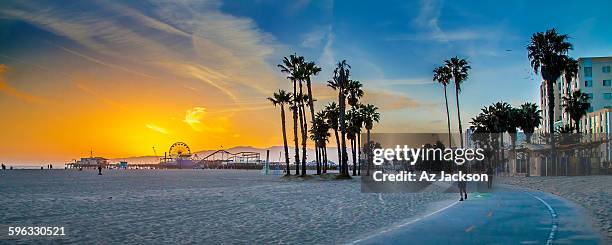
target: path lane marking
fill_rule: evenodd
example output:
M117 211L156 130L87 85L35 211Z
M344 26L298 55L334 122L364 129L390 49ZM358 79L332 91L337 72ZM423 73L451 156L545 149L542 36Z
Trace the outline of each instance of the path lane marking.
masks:
M541 202L546 206L548 210L551 215L551 231L550 231L548 239L546 243L547 245L551 245L553 242L556 232L558 228L557 214L555 210L545 201L539 197L532 194L528 192L525 192Z
M372 234L364 238L358 239L354 241L347 243L348 244L356 244L358 243L369 239L380 235L404 226L415 223L421 220L438 213L443 211L459 203L459 201L454 201L454 202L447 206L441 209L437 210L433 212L409 221L408 222L397 225L374 234Z

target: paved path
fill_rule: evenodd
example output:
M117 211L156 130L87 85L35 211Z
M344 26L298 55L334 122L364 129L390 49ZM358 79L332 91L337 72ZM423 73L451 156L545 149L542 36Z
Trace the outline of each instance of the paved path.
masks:
M412 221L393 229L356 241L359 244L599 244L604 243L599 234L594 231L580 208L565 199L546 193L517 189L507 186L499 186L495 192L479 194L470 193L467 201L453 203L445 209Z

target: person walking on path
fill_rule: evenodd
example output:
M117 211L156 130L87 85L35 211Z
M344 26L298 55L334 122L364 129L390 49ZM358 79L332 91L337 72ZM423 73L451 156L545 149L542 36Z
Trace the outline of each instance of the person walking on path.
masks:
M459 181L458 184L460 195L460 201L467 200L467 185L466 181Z
M488 189L491 189L492 187L494 173L493 168L489 165L488 167L487 165L486 174L488 175L488 179L487 184Z

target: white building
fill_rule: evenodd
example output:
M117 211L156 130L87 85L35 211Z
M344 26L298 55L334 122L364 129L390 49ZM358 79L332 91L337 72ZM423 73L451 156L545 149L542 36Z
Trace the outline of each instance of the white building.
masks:
M554 113L555 127L559 127L564 125L568 125L571 120L568 114L562 109L562 98L577 90L589 95L591 106L589 109L589 114L581 120L580 127L580 132L603 133L610 133L609 121L610 115L608 108L612 108L612 57L586 57L578 59L579 69L577 76L569 83L563 75L559 78L554 87L555 101L555 108ZM548 103L545 82L543 81L540 87L540 105L542 110L543 128L543 132L550 132L548 125ZM593 125L588 122L594 122L596 116L600 121L602 131L592 131Z

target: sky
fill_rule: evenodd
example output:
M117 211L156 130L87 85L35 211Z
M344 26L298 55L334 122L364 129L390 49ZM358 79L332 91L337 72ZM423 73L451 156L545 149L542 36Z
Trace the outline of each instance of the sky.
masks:
M317 63L323 71L313 79L315 108L319 109L334 98L334 91L324 85L332 76L334 64L345 58L351 66L352 79L362 81L366 94L362 102L378 105L382 121L374 127L374 132L446 132L446 120L443 87L431 81L432 70L446 59L456 56L467 59L472 68L459 96L464 129L483 106L499 101L505 101L517 106L525 102L538 102L539 77L530 68L525 48L532 33L554 27L569 35L575 49L569 54L575 57L612 56L610 17L611 1L569 1L559 5L554 1L379 1L229 1L213 0L187 1L5 1L0 6L0 161L17 164L62 163L88 155L91 149L98 155L110 158L132 156L153 155L152 146L162 152L176 141L183 141L196 150L227 148L235 146L269 147L282 144L279 109L265 99L278 89L290 90L290 83L276 66L283 57L295 53ZM453 132L457 129L454 89L448 88Z

